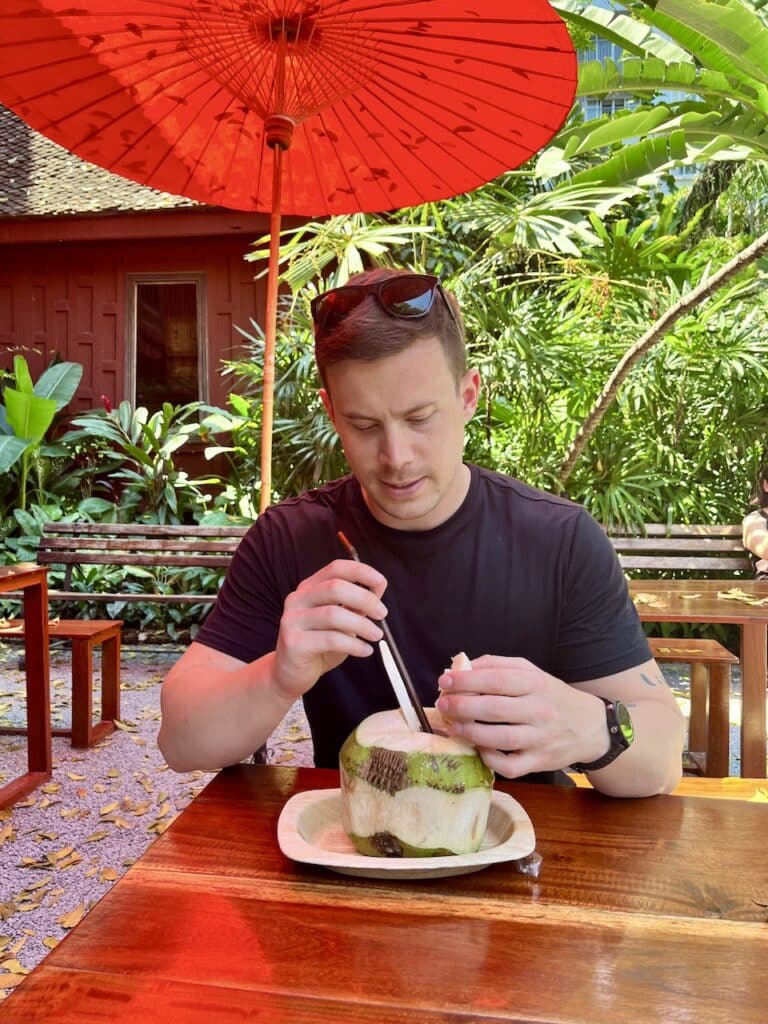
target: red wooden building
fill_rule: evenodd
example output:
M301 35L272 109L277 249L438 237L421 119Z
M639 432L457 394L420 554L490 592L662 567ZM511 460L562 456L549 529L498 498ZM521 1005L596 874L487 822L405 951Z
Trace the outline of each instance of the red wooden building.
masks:
M251 243L268 231L268 217L209 207L143 187L84 162L38 134L10 112L0 106L0 367L10 367L15 351L26 355L34 380L55 355L83 364L83 380L70 408L73 413L99 405L103 394L115 405L124 398L154 410L166 399L176 404L199 398L220 406L226 403L227 384L220 374L221 360L235 356L241 342L236 325L248 330L250 319L264 323L265 280L253 281L259 266L243 261Z

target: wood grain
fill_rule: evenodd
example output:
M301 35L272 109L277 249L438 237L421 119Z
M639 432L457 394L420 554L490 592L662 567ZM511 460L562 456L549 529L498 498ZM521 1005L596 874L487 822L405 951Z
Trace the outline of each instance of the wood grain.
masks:
M527 810L535 824L542 861L538 878L522 874L510 864L493 865L476 874L418 882L347 878L287 859L277 848L275 827L283 803L296 792L336 787L337 772L240 766L220 773L125 876L3 1004L3 1024L50 1021L172 1022L403 1022L595 1022L680 1021L763 1023L767 939L768 870L764 851L768 804L681 796L615 801L583 788L503 785Z
M765 855L765 838L768 833L768 803L745 803L668 796L637 800L609 800L590 789L506 784L502 788L518 800L532 819L542 861L538 878L523 875L508 865L493 865L474 875L430 881L428 891L446 894L468 893L487 899L530 901L533 892L537 901L615 911L630 909L639 912L749 921L765 920L759 902L768 902L768 859ZM318 868L294 864L280 853L275 840L278 816L288 796L294 792L337 786L338 773L313 769L271 769L260 776L243 766L223 771L140 861L142 872L173 870L215 876L289 880L322 876L325 886L352 887L364 884L358 880L339 878ZM421 882L399 881L393 893L423 891Z

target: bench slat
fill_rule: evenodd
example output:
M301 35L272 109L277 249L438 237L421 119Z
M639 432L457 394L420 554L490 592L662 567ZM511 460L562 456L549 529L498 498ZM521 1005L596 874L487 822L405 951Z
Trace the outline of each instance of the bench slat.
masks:
M95 535L136 536L160 537L197 536L214 538L223 537L242 537L250 527L242 525L210 526L206 525L202 526L149 524L47 522L44 527L44 534Z
M227 567L231 561L231 556L223 553L215 554L208 554L201 552L193 556L176 554L167 554L161 551L154 554L143 554L136 552L123 552L127 556L121 559L120 552L106 553L99 551L77 552L68 552L58 551L49 556L46 552L40 551L38 561L43 564L107 565L174 566L189 568L216 568Z
M660 536L669 537L718 537L741 538L741 526L736 524L670 524L648 523L637 529L629 529L620 526L610 527L607 531L609 536L616 537Z
M38 552L40 556L47 555L55 556L59 553L74 552L87 553L108 551L123 552L167 551L212 553L221 552L232 554L240 542L240 538L211 541L194 539L178 540L156 540L138 536L130 539L100 538L91 537L80 539L42 536Z
M744 558L746 553L740 541L724 539L704 538L693 539L687 538L617 538L611 537L612 544L617 551L680 552L723 553L732 552Z
M683 556L623 555L619 552L619 560L623 569L645 569L662 571L675 570L693 572L712 572L719 571L733 574L737 572L752 573L751 563L745 558L741 559L737 558L696 556L688 557Z

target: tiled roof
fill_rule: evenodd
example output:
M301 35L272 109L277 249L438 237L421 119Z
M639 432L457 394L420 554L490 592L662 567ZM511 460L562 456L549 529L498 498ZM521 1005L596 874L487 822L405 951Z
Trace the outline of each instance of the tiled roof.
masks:
M0 105L0 218L159 210L202 205L193 200L156 191L123 178L82 160L33 130L14 113Z

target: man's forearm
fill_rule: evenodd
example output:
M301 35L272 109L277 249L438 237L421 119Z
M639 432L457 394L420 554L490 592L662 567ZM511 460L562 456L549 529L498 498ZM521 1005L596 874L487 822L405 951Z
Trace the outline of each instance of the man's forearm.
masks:
M680 781L682 774L682 756L685 733L685 723L681 712L675 704L651 700L639 700L628 704L634 730L634 740L630 747L605 768L588 773L589 780L596 789L608 795L620 797L640 797L670 792Z
M169 766L175 771L212 770L240 762L252 754L263 744L291 707L292 700L280 693L270 680L274 654L269 654L248 665L231 659L224 670L213 652L209 659L199 648L193 652L189 650L173 668L164 682L161 697L162 719L158 744Z

